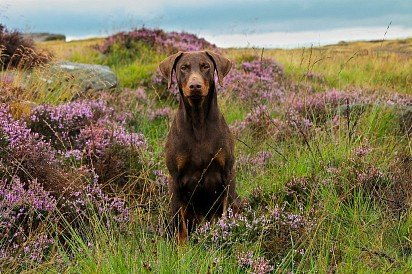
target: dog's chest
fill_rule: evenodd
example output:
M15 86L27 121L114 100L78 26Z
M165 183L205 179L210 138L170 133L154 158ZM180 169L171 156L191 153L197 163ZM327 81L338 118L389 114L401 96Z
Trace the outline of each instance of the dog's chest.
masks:
M189 166L194 170L202 170L208 167L214 166L223 168L225 164L226 149L224 145L219 145L219 142L212 142L207 142L197 143L186 150L185 157L187 161L185 164Z

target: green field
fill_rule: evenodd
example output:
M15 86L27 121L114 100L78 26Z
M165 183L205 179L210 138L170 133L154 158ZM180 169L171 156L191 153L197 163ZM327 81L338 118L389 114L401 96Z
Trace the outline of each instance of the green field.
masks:
M285 232L282 222L269 229L248 231L247 225L232 233L223 244L216 244L204 235L195 237L185 245L179 246L165 235L163 224L167 222L167 196L158 197L148 190L126 197L133 206L131 221L121 228L103 225L96 215L91 214L90 221L80 232L68 224L65 244L56 243L42 264L8 265L4 271L86 273L247 273L260 270L239 263L240 255L250 251L256 260L265 259L276 272L364 273L412 272L412 214L410 205L412 192L412 146L411 131L405 131L400 118L407 111L412 112L412 105L383 104L390 98L406 98L412 102L412 38L402 40L342 43L336 45L298 49L225 49L221 51L238 65L246 61L268 58L280 63L284 70L284 77L281 82L286 94L284 102L269 103L244 100L232 95L230 91L219 93L220 108L229 124L233 126L245 119L257 104L266 104L270 118L289 126L284 131L275 124L273 134L266 130L249 128L236 135L236 179L239 196L250 206L251 214L268 217L280 207L291 216L295 214L305 219L305 227L291 228ZM141 44L132 51L119 48L104 56L95 48L103 39L92 39L84 41L62 42L44 42L36 45L53 53L54 59L108 65L114 70L121 84L113 91L81 94L73 85L60 84L51 92L40 79L32 77L23 92L13 91L7 98L16 116L23 117L29 113L31 103L56 105L78 98L95 99L100 97L116 109L129 112L132 118L128 122L128 130L143 133L149 143L144 166L129 178L129 183L152 184L152 170L160 169L167 173L163 157L164 142L171 120L165 116L151 121L145 113L149 110L168 106L176 110L177 104L166 92L153 85L151 79L159 63L166 55ZM331 90L338 90L358 97L379 98L369 104L347 105L341 103L301 110L312 127L307 131L291 127L287 121L289 93L298 98L310 98ZM257 157L262 152L270 153L271 157L259 164L243 159ZM146 91L148 99L142 103L132 92L142 86ZM46 68L36 69L39 74L48 73Z

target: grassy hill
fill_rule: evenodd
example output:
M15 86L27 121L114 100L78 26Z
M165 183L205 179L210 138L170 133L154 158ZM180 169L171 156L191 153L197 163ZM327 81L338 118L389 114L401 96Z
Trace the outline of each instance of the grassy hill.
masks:
M195 233L187 245L179 246L167 236L168 206L163 155L164 143L171 119L170 110L177 107L176 98L155 75L157 65L168 53L147 44L138 42L127 48L122 42L114 43L108 53L99 50L105 38L69 42L55 41L38 43L38 47L52 52L55 60L65 60L111 66L119 78L120 86L113 91L82 93L72 81L64 81L51 89L40 80L48 71L48 67L36 68L30 81L23 81L23 72L19 72L1 98L10 108L14 120L26 122L28 127L50 141L56 154L81 153L79 157L70 156L59 162L70 182L97 181L107 195L121 199L128 211L127 221L120 221L122 207L99 210L102 206L82 208L81 222L63 218L63 224L45 220L39 229L54 239L33 259L34 248L29 245L16 247L16 256L0 255L5 271L89 273L157 273L194 272L265 273L270 271L287 272L410 272L412 268L412 216L410 211L412 174L411 114L412 110L412 39L369 42L357 42L301 49L222 49L223 53L235 62L235 67L219 90L219 105L236 138L236 178L238 191L245 204L241 217L228 216L209 226L204 226ZM96 151L80 141L88 137L90 124L114 126L124 134L143 134L146 143L143 149L134 150L118 140L115 144L95 157ZM83 117L60 126L53 127L53 116L47 113L57 113L63 117ZM70 116L77 108L93 112L92 116ZM74 136L68 141L54 132L62 128ZM97 177L82 175L80 170L92 167ZM114 199L99 195L97 200L113 204ZM104 133L91 140L106 141ZM65 181L53 173L52 182ZM81 139L75 132L79 127L83 133ZM39 183L50 180L38 176ZM116 118L119 113L126 118ZM7 242L1 245L6 250Z
M352 87L357 88L363 88L375 91L393 91L410 94L412 82L411 76L412 66L412 38L407 39L378 41L344 42L334 45L286 50L282 49L264 49L262 54L262 49L227 49L224 53L236 60L241 60L243 56L261 56L274 58L283 65L288 76L299 82L308 81L316 87L324 89L334 87L339 89ZM61 41L40 43L41 47L53 51L57 60L70 60L89 63L101 62L93 49L93 45L101 43L104 39L91 39L89 40L75 41L67 43ZM314 77L305 77L308 73Z

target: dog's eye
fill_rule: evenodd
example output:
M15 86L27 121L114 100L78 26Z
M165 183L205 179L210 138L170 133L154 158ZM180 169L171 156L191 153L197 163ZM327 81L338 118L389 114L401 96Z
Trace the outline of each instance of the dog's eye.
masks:
M182 65L180 69L183 71L185 71L189 68L188 67L187 65L183 65L183 67Z
M205 64L201 64L201 68L205 69L209 69L210 66L208 64L204 63Z

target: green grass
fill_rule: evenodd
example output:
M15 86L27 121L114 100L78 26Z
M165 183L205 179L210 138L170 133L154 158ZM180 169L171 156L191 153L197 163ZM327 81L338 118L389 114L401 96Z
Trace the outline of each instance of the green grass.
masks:
M401 155L412 156L412 143L410 138L400 133L395 109L381 106L368 107L360 117L349 138L349 132L343 120L338 128L327 123L304 143L300 135L279 141L267 136L257 138L249 133L242 135L236 143L236 156L254 154L263 150L271 152L273 156L267 166L260 169L239 166L236 177L240 197L249 199L257 188L262 188L268 205L285 201L285 185L294 178L309 178L314 188L303 204L306 212L315 211L313 232L294 250L290 250L282 260L276 262L275 269L280 272L284 271L317 273L338 272L385 273L389 272L406 273L412 271L412 215L409 209L397 217L390 214L385 206L372 197L365 187L354 184L355 171L367 167L376 167L389 178L393 171L394 165ZM107 229L96 217L85 236L72 229L69 235L69 247L56 245L44 264L23 270L36 272L95 273L246 273L238 267L237 258L238 251L253 250L262 255L261 245L264 240L228 248L210 248L191 242L183 246L177 246L173 240L158 235L150 229L156 224L156 218L163 215L137 208L133 212L131 221L124 229ZM264 57L273 57L284 65L287 76L292 80L310 85L319 90L350 87L412 94L411 81L412 60L392 50L403 50L410 53L410 47L400 48L412 44L412 40L386 41L380 47L372 43L357 43L302 50L264 50ZM118 74L121 86L116 92L121 92L122 88L135 88L145 84L149 95L156 103L158 107L170 105L175 108L177 104L170 100L156 100L157 94L150 86L150 79L160 61L164 56L143 45L135 45L132 50L116 49L109 55L102 55L93 48L100 40L67 43L49 41L42 46L56 51L57 58L80 62L108 65ZM133 101L129 110L133 116L130 128L145 135L148 141L153 162L162 162L164 145L170 121L163 119L149 121ZM219 104L228 124L242 120L251 108L229 96L219 95ZM256 53L251 49L226 51L235 61L248 60ZM360 160L354 156L354 149L368 143L372 149L371 153ZM307 71L314 71L325 76L325 82L320 83L302 78ZM55 103L68 100L64 95L61 100L43 95L38 101ZM304 248L305 252L301 260L295 263L293 259L298 248ZM293 211L298 211L298 205L292 201L286 204ZM331 168L339 170L338 174L332 173ZM378 182L385 185L385 178ZM144 108L155 107L147 104ZM323 61L315 62L324 57Z
M205 250L195 245L177 246L170 240L154 235L145 231L140 227L134 224L122 229L126 229L127 233L119 233L114 230L108 230L98 222L94 222L88 232L90 236L89 241L87 241L73 229L69 237L69 241L70 252L65 251L66 248L62 246L58 247L63 264L67 266L64 271L67 273L147 273L151 272L160 273L190 273L194 270L204 273L210 271L214 272L218 270L233 273L238 272L236 263L229 258L222 252L218 250ZM59 268L46 268L49 272L59 272Z
M114 71L123 87L135 88L142 85L146 85L150 83L151 77L156 70L158 65L166 56L158 53L153 49L146 45L137 43L132 45L127 49L121 48L120 46L116 45L111 49L110 54L104 55L93 49L89 54L85 54L81 51L74 52L68 59L74 62L89 63L93 63L110 66Z
M299 82L302 81L306 82L321 90L332 88L337 88L339 89L351 87L360 88L370 90L380 90L386 92L395 91L401 93L412 94L412 77L410 71L412 71L412 38L401 40L383 41L382 43L364 42L357 42L319 47L305 48L287 50L279 49L267 49L263 51L255 49L237 49L229 50L228 53L233 59L240 60L246 60L252 56L273 57L279 62L284 65L285 71L290 77ZM324 78L324 82L320 83L316 80L309 80L304 77L309 72L314 72L320 75Z

